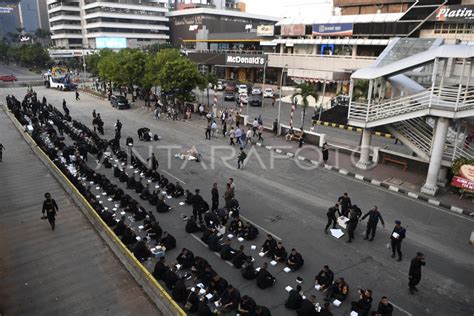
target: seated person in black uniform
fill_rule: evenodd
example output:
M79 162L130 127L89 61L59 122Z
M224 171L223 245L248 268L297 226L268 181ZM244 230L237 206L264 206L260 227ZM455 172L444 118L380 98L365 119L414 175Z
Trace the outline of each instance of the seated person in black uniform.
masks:
M176 187L175 186L172 182L169 182L165 187L166 193L168 196L172 195L172 194L175 190Z
M165 197L163 196L161 196L158 201L156 207L156 211L159 213L164 213L169 212L172 208L168 205L165 202Z
M134 217L136 221L139 221L145 219L147 215L147 213L145 209L143 207L139 206L136 211Z
M257 238L259 232L257 228L249 222L248 221L244 228L243 233L243 237L247 240L253 240Z
M127 173L123 170L120 174L119 179L119 181L123 183L128 182L128 177Z
M319 291L323 291L325 290L330 286L332 285L334 279L334 275L333 271L329 269L329 266L325 265L324 265L322 269L320 271L315 277L315 283L316 283L321 286Z
M160 179L160 175L158 171L154 170L149 170L149 174L150 173L148 177L150 177L153 182L159 182Z
M287 253L284 246L283 247L282 242L278 242L273 254L273 260L277 261L278 262L285 262L287 258Z
M184 195L184 190L182 186L177 182L176 181L175 189L173 193L172 194L171 193L172 197L176 198L180 197Z
M246 295L244 295L241 299L238 306L237 310L238 314L242 315L243 316L255 315L256 305L255 301L250 297Z
M165 283L167 288L170 290L172 290L178 280L178 276L176 273L176 267L173 265L171 265L167 271L166 271L162 277L162 279Z
M134 177L133 175L129 177L127 181L127 189L135 189L136 182Z
M201 226L203 233L201 237L201 239L204 243L208 244L209 243L209 239L213 232L214 231L210 228L205 226Z
M245 262L248 260L248 256L245 254L244 249L244 245L240 245L239 247L239 251L237 252L232 260L232 265L233 263L234 267L240 269L244 263Z
M276 249L277 244L275 240L272 235L268 234L267 237L267 238L263 245L262 244L261 252L264 252L267 256L272 257L274 252L275 247Z
M221 236L220 238L217 231L212 231L212 232L208 239L208 246L210 250L216 252L220 252L221 248L222 248L221 241Z
M229 231L237 236L241 236L239 235L243 234L244 226L243 222L238 216L234 218L233 219L230 224L229 229Z
M271 312L270 311L267 307L263 306L257 306L256 309L255 316L271 316Z
M176 260L178 264L182 265L182 268L187 269L191 267L193 265L194 261L194 254L189 250L185 248L183 248L181 253L177 256Z
M166 251L173 249L176 247L176 240L172 235L165 231L160 241L160 245L163 247L165 247Z
M285 303L285 307L289 309L295 310L300 308L302 304L303 299L300 293L302 289L300 284L299 286L299 283L296 287L296 289L292 289L289 293L288 299L287 299Z
M137 242L133 250L133 252L136 258L140 261L144 261L148 259L152 254L150 250L148 248L146 244L146 237L145 240L141 240Z
M166 177L162 176L159 182L160 189L161 188L166 188L166 186L169 182L169 181Z
M234 257L236 253L236 251L230 246L231 242L231 240L229 239L227 239L222 247L220 251L220 255L221 259L229 261L231 261Z
M114 233L118 236L122 236L122 235L127 227L125 223L126 217L124 216L122 216L116 226L114 230Z
M121 200L124 195L124 191L122 189L118 188L114 196L113 195L113 200L116 201L117 201Z
M136 180L135 187L135 192L140 194L141 193L143 192L144 188L144 186L140 180L138 180L137 182Z
M155 278L156 280L160 280L168 269L168 268L165 264L165 257L163 256L164 257L160 257L155 266L152 274Z
M155 190L151 195L149 201L150 204L152 205L156 205L158 202L159 196L158 191Z
M243 278L247 280L251 280L255 279L257 275L257 271L256 271L253 263L251 258L249 257L248 257L246 262L242 265L241 272Z
M257 286L262 289L264 289L273 286L276 280L267 269L268 265L265 261L257 274L256 279Z
M240 301L241 296L239 291L231 285L229 285L222 295L220 299L219 300L222 305L222 312L224 313L228 313L236 309L237 308Z
M298 269L303 266L304 262L304 261L301 255L293 248L289 257L287 260L287 265L290 269L294 271Z
M220 296L227 290L228 286L228 282L223 278L216 274L216 275L213 276L209 286L209 290L213 293L218 296Z
M115 165L114 168L114 177L119 178L121 174L121 169L117 166L119 165Z
M121 198L120 203L120 207L124 208L128 208L130 206L132 199L128 194L126 194Z
M157 240L157 241L161 239L163 231L158 222L154 222L152 225L151 229L148 230L148 236L153 239Z
M188 312L192 314L197 312L199 308L200 302L198 294L200 290L198 287L195 287L193 292L190 293L186 300L185 308Z
M149 185L147 185L143 190L140 195L140 198L144 200L149 200L151 198L151 194L149 190Z
M172 296L175 301L179 303L185 303L188 297L188 291L186 287L185 280L183 279L178 279L176 282L174 287L172 291Z
M209 210L208 209L204 215L204 221L207 227L214 229L217 228L217 227L219 223L219 219L217 215Z
M195 274L196 276L204 272L205 268L210 265L209 264L205 259L199 256L195 256L193 264L191 268L191 272Z
M197 224L194 218L194 216L191 216L188 220L185 227L185 231L188 233L194 233L200 231L201 229Z
M117 223L114 219L111 212L107 211L108 210L103 210L100 214L100 216L105 223L110 227L112 227L116 225Z
M122 235L122 241L126 246L130 246L136 243L137 241L135 232L129 227L127 227Z
M333 299L337 299L341 301L345 300L347 296L349 291L349 287L347 283L345 282L344 278L339 278L330 286L329 286L326 292L326 296L325 301L329 301Z

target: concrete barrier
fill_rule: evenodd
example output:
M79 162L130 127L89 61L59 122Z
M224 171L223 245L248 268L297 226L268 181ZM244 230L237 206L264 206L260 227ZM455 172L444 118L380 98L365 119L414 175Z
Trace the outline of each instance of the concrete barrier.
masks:
M305 143L311 144L319 147L323 147L322 146L326 138L325 134L316 133L308 130L304 130L305 135L304 140ZM290 126L282 124L280 124L280 135L285 135L289 132ZM297 128L293 128L294 131L301 132L301 129Z
M39 158L61 185L66 192L68 192L73 201L79 208L110 248L136 281L164 315L176 315L183 316L187 314L171 297L152 275L135 257L130 251L100 217L89 203L54 163L49 158L34 141L29 134L24 132L24 128L6 107L6 105L2 105L3 110L14 124L22 136Z

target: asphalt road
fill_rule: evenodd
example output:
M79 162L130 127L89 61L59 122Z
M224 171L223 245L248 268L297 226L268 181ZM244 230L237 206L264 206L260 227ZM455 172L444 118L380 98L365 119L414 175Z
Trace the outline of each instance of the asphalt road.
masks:
M180 145L184 149L172 149L171 154L188 149L194 145L204 157L202 164L191 162L182 167L182 161L170 158L171 165L167 167L166 148L152 148L159 158L161 171L182 182L187 189L200 188L205 198L209 200L211 184L217 181L222 196L225 183L230 176L236 181L236 193L244 216L261 227L282 239L287 249L294 247L300 251L305 259L305 267L296 273L284 274L281 264L269 269L279 279L273 288L263 291L258 289L254 284L241 278L239 271L225 264L190 235L184 234L184 225L178 217L181 212L190 214L191 208L177 208L176 212L159 218L178 238L178 247L188 246L195 254L204 255L216 269L245 294L254 297L258 303L270 307L274 315L290 315L283 305L287 295L284 288L288 285L295 287L295 278L300 275L304 280L303 288L306 294L315 294L321 304L323 295L313 289L314 276L324 264L328 264L337 275L346 278L351 288L349 298L338 308L333 308L334 315L348 315L351 301L357 299L356 287L373 289L374 295L373 309L382 295L387 295L395 307L395 315L472 315L474 311L474 257L473 248L467 243L474 226L474 220L441 209L359 181L322 169L306 170L299 166L308 167L305 163L274 155L265 149L255 148L249 155L245 170L235 171L236 157L229 160L230 167L223 161L223 157L230 156L232 150L221 138L205 141L202 126L193 122L155 121L149 111L138 108L122 111L115 110L106 102L82 95L81 101L75 102L73 93L61 92L37 87L39 99L45 94L49 102L60 108L63 97L68 103L72 117L90 126L92 109L96 109L104 119L107 138L113 138L113 125L118 118L123 122L122 141L128 134L137 139L136 130L144 125L163 137L161 142L148 144L136 141L136 149L146 158L149 154L149 145L160 146ZM348 192L353 202L365 212L375 204L379 206L386 223L386 229L379 227L375 242L362 241L362 235L366 224L359 224L354 244L346 244L346 236L338 240L323 233L323 229L326 222L326 211L343 192ZM407 277L409 262L418 250L425 253L427 264L424 269L419 293L412 297L408 292ZM398 218L407 229L407 237L403 243L404 260L400 263L391 258L387 245L393 224ZM21 98L25 89L0 89L0 97L3 101L6 94L15 94ZM265 232L260 229L261 233L256 245L263 243ZM217 153L215 160L210 159L212 150ZM233 246L237 247L237 242L233 240Z
M2 63L0 63L0 75L8 75L12 74L12 75L16 76L18 81L26 81L41 80L42 76L39 74L32 72L25 68L19 67L13 65L9 65Z

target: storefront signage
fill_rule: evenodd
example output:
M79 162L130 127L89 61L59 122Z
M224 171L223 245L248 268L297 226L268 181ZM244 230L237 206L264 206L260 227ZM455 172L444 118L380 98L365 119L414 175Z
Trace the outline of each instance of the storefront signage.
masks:
M257 36L274 36L274 25L260 25L258 26L257 27Z
M474 5L453 5L449 6L445 5L437 9L435 13L431 16L430 20L439 21L453 22L470 23L474 23Z
M292 24L290 25L282 25L281 28L281 35L284 36L301 36L305 35L305 25L303 24Z
M226 57L226 65L238 66L249 67L264 67L265 64L267 60L267 56L265 55L260 55L244 54L240 55L236 54L227 54Z
M351 23L334 23L332 24L313 24L312 29L312 34L318 36L352 36L353 32L353 24Z
M188 25L202 25L203 21L203 17L201 16L192 16L190 17L174 17L173 20L175 26Z
M9 6L5 7L0 7L0 14L7 14L11 13L14 9L13 7L8 7Z

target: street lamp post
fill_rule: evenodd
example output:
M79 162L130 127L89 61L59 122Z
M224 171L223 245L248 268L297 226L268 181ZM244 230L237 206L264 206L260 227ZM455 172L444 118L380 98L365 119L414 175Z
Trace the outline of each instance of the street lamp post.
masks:
M280 95L278 109L278 114L277 118L278 124L278 129L277 133L278 137L280 135L281 127L280 117L281 115L282 89L283 79L283 75L288 64L285 64L282 70L282 71L280 79Z
M326 79L324 79L323 89L321 101L321 106L320 104L319 109L318 122L320 122L321 118L322 108L324 100L325 93L326 87ZM317 124L316 128L316 132L318 131L319 127L320 124Z

